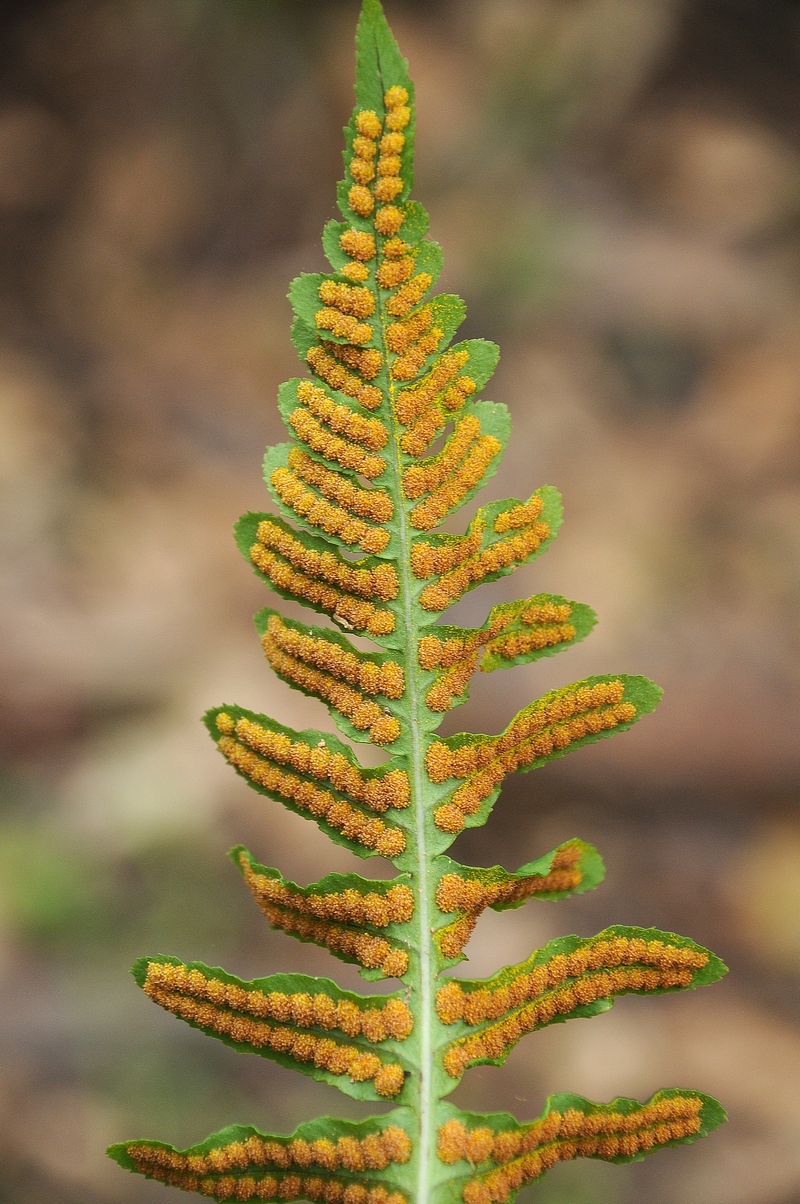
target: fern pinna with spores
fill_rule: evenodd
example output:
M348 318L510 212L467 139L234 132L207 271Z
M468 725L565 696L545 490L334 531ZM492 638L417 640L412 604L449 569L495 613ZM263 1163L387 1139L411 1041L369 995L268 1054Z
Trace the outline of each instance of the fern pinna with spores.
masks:
M544 593L494 607L478 629L444 625L443 613L469 590L508 574L546 551L562 522L559 495L549 487L480 508L463 535L436 532L495 472L511 426L505 406L477 398L498 362L497 347L483 340L453 341L465 310L459 297L431 293L443 261L422 206L410 200L414 135L413 87L378 0L364 0L357 38L357 105L346 131L346 177L338 189L343 222L329 222L322 237L332 273L300 276L291 286L294 343L310 374L283 385L278 400L291 440L266 452L265 477L279 514L246 514L237 527L237 542L252 567L277 594L327 616L342 633L261 610L255 621L267 661L288 685L324 702L343 736L387 751L380 768L362 767L349 744L323 732L295 730L233 704L213 708L204 720L220 752L256 791L315 821L330 838L360 856L390 858L399 873L389 881L335 874L302 888L239 847L231 855L269 924L359 967L365 979L399 979L401 990L372 998L344 990L328 979L282 973L246 983L222 970L165 956L143 958L133 967L136 981L155 1003L234 1049L272 1059L362 1100L395 1104L392 1110L358 1123L323 1117L282 1138L235 1125L184 1151L147 1139L111 1147L120 1165L176 1188L219 1200L312 1201L340 1204L502 1204L560 1160L587 1157L622 1163L703 1136L725 1119L718 1103L695 1090L663 1089L645 1103L623 1098L601 1105L571 1094L553 1096L534 1121L462 1112L445 1100L471 1065L501 1064L522 1036L545 1026L605 1011L621 995L671 992L710 983L726 972L718 958L686 938L652 929L614 926L590 938L564 936L484 981L461 980L444 973L457 964L482 910L516 908L533 898L555 900L593 888L604 876L600 856L578 838L512 872L463 866L445 854L459 832L486 822L506 775L536 768L592 742L626 730L655 707L661 691L645 678L619 674L592 677L547 694L520 711L499 735L434 735L445 712L466 700L472 674L532 663L583 640L596 620L589 606ZM376 652L355 647L347 632L372 640Z

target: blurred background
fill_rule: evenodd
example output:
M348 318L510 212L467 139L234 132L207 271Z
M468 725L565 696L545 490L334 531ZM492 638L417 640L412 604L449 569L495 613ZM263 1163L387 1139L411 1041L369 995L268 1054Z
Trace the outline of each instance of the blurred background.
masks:
M460 837L454 854L468 863L518 865L576 834L597 844L608 861L608 881L595 894L482 919L465 972L483 976L555 936L625 922L684 931L724 956L733 973L712 990L657 999L628 998L592 1022L557 1026L519 1045L504 1069L474 1069L453 1098L464 1106L536 1116L548 1091L573 1090L602 1101L680 1084L719 1095L732 1119L712 1140L621 1169L590 1163L557 1168L525 1197L540 1204L800 1204L800 837L797 728L800 616L800 5L783 0L390 0L386 8L418 84L418 192L447 255L443 285L468 300L467 334L498 340L503 358L488 395L510 405L515 436L486 500L552 482L566 497L563 534L545 560L463 600L453 620L482 621L491 602L548 589L593 604L602 620L592 639L555 660L482 679L443 730L499 730L536 693L596 671L644 672L666 687L661 709L632 733L510 782L487 829ZM5 1204L157 1204L165 1189L123 1173L102 1156L107 1142L142 1135L185 1145L234 1120L279 1132L328 1111L358 1118L370 1109L258 1058L241 1058L149 1004L127 973L136 955L164 952L221 965L245 977L287 969L332 975L353 988L361 979L326 953L269 931L224 853L238 841L300 883L346 867L387 875L332 845L310 824L254 794L224 766L197 720L207 706L233 700L298 726L332 727L324 708L279 684L264 664L250 615L271 599L235 551L230 526L243 510L268 504L259 469L264 444L282 439L275 389L299 368L289 341L288 280L300 271L323 269L319 238L341 170L341 128L351 108L356 0L6 0L0 18L0 480L4 505L2 576L4 797L0 841L0 984L4 1054L0 1071L0 1200Z

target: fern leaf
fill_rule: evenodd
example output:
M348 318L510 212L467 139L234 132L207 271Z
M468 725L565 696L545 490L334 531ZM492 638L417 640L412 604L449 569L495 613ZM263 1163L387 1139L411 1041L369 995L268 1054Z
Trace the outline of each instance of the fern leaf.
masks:
M540 1119L522 1126L507 1114L480 1115L457 1112L440 1127L438 1138L439 1159L450 1167L471 1164L460 1173L460 1182L451 1181L454 1199L463 1199L466 1204L497 1204L513 1199L520 1187L537 1180L558 1162L584 1157L619 1163L638 1161L655 1150L687 1144L707 1135L727 1119L724 1111L714 1099L699 1092L675 1089L657 1092L646 1104L620 1097L608 1104L595 1104L577 1095L561 1094L549 1097Z
M121 1166L179 1189L219 1200L309 1200L337 1204L502 1204L558 1161L584 1156L622 1162L703 1136L725 1119L719 1104L696 1091L662 1090L645 1105L624 1098L602 1106L572 1095L552 1096L538 1121L461 1113L445 1101L466 1069L477 1063L500 1064L522 1036L549 1024L602 1012L621 994L655 994L711 984L726 971L717 957L686 938L650 929L615 926L591 938L564 937L481 982L448 978L483 910L516 908L535 898L553 901L597 887L605 873L598 851L576 838L512 871L463 866L445 854L460 830L486 822L504 779L628 728L655 708L661 691L645 678L608 673L549 692L519 712L499 735L434 736L444 712L466 700L472 674L531 664L584 640L596 621L588 605L541 593L494 607L478 629L449 626L440 619L466 592L527 565L547 550L562 524L561 498L552 486L480 507L462 536L437 529L471 500L495 471L511 431L507 409L480 396L497 364L498 348L482 339L454 341L466 310L459 297L433 292L442 267L442 248L427 237L428 214L408 196L413 182L414 89L378 0L364 0L357 35L356 108L345 132L345 175L337 194L342 217L322 232L330 272L302 275L291 284L292 339L306 374L282 385L277 401L290 441L267 450L263 475L278 513L245 514L235 529L238 546L256 574L277 595L325 616L340 630L306 624L265 607L254 620L268 664L283 682L324 704L343 736L384 750L385 764L367 769L339 737L315 730L298 731L236 704L213 707L204 721L221 754L256 792L315 822L325 834L357 855L390 859L397 874L388 880L333 873L306 887L290 881L239 846L230 854L269 925L358 966L364 979L399 979L400 991L371 997L345 991L329 979L280 973L246 982L218 968L162 956L139 959L133 976L153 1002L234 1049L274 1060L362 1100L394 1102L392 1113L356 1123L324 1118L285 1138L233 1126L184 1151L153 1140L127 1142L108 1151Z
M283 878L279 871L258 864L245 848L238 846L230 852L264 916L273 928L283 930L300 940L320 945L344 961L360 965L363 978L371 980L387 977L403 978L409 967L409 949L397 932L414 916L414 898L409 875L398 875L395 879L370 881L353 874L332 874L304 888Z

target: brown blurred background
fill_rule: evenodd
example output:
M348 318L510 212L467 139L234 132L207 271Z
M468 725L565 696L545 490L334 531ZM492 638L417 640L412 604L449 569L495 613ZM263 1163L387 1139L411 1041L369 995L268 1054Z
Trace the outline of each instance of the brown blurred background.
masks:
M588 643L542 665L484 678L444 730L497 730L536 693L596 671L647 672L667 689L662 708L632 733L510 783L487 829L461 837L454 850L465 862L516 865L577 834L597 844L608 860L608 882L592 896L485 918L470 946L469 974L486 974L557 935L623 921L684 931L723 955L733 973L714 989L660 1000L627 999L593 1022L557 1026L521 1044L503 1069L473 1070L453 1098L465 1106L536 1115L547 1092L572 1089L600 1100L681 1084L719 1095L732 1120L708 1142L621 1169L592 1163L558 1168L527 1195L541 1204L800 1204L800 821L797 814L800 597L800 5L779 0L390 0L386 7L419 86L418 190L446 253L445 286L468 300L467 333L499 341L503 360L488 395L511 406L515 437L488 497L555 483L565 494L566 527L546 560L464 600L455 616L480 621L492 601L549 589L593 604L602 622ZM149 1004L126 973L135 956L165 951L249 976L292 968L361 982L327 954L268 931L224 853L236 841L301 882L361 863L226 771L197 720L206 706L232 700L300 725L331 726L323 708L278 684L264 665L249 616L270 599L234 549L230 526L242 510L266 505L259 464L265 443L280 440L276 386L299 369L289 341L288 280L323 265L318 235L332 207L352 86L356 0L66 0L6 3L0 17L0 478L5 510L2 571L4 803L0 855L0 972L5 1052L0 1073L0 1200L5 1204L135 1204L165 1200L162 1187L127 1176L102 1156L108 1141L146 1135L185 1145L234 1120L281 1132L325 1111L356 1117L370 1111L331 1090L210 1041Z

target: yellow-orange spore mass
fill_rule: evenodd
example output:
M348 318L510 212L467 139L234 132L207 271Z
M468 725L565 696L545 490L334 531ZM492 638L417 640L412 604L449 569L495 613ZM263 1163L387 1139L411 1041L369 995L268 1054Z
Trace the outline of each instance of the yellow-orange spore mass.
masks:
M471 526L469 535L455 539L451 537L449 541L438 546L417 539L412 546L411 559L412 572L421 581L450 571L476 555L482 546L484 528L482 522L476 521Z
M266 548L275 550L293 566L312 576L348 591L362 598L390 601L398 596L399 582L396 570L392 564L379 563L369 568L349 563L331 552L319 552L312 548L308 548L296 537L268 518L259 523L257 533L258 542Z
M540 624L552 624L565 623L571 616L573 607L569 604L558 604L550 602L545 602L532 605L524 609L520 616L522 622L528 625Z
M409 347L406 351L395 360L391 368L391 375L394 380L401 381L409 381L417 377L424 367L429 356L437 351L444 337L444 332L438 327L434 326Z
M410 122L411 118L411 110L406 106L399 106L390 110L387 114L385 125L387 130L392 131L400 131L406 128Z
M433 712L442 713L450 709L455 699L463 695L477 666L478 652L464 658L461 662L440 675L436 682L428 691L426 697L426 704Z
M493 436L481 436L472 444L467 453L449 478L411 511L410 524L418 530L429 530L440 523L450 511L458 507L470 491L480 483L490 465L502 449L500 441Z
M344 467L358 472L369 480L373 480L382 475L386 468L386 461L379 456L367 452L361 447L330 432L320 422L301 406L294 410L290 416L289 422L298 438L314 451L328 460Z
M386 344L394 354L400 354L405 351L423 335L429 331L433 324L433 311L431 305L426 305L405 320L391 323L386 327Z
M373 140L378 138L382 132L382 125L380 120L374 111L370 110L360 110L355 117L355 126L359 135Z
M443 449L437 456L409 467L403 473L403 490L407 497L413 500L434 490L458 468L471 445L480 437L481 431L480 421L473 415L468 415L458 422L452 436L448 440Z
M397 396L396 409L398 420L404 425L408 425L433 403L455 379L469 359L468 351L446 352L437 362L426 378L413 389L405 389Z
M399 585L396 570L391 564L365 568L349 564L331 552L320 552L306 547L301 541L266 518L260 522L257 531L257 541L250 549L251 562L264 573L277 588L303 601L307 601L357 630L376 635L391 633L395 626L394 614L375 603L396 598Z
M324 993L311 994L303 993L266 992L222 981L201 970L165 962L151 961L148 966L143 989L151 998L166 991L176 993L212 1003L216 1008L244 1014L262 1020L273 1020L283 1024L290 1023L299 1027L317 1027L328 1031L337 1030L352 1038L361 1037L372 1043L381 1043L389 1037L401 1041L409 1036L413 1027L413 1019L405 1001L397 999L389 1000L382 1006L362 1008L350 1000L336 1000Z
M443 781L450 777L466 778L467 782L456 790L434 817L446 832L458 831L455 808L465 816L475 814L484 800L491 795L505 776L541 758L565 749L573 742L614 728L635 718L637 709L631 702L621 702L625 687L621 681L613 681L563 691L548 703L534 705L521 714L503 736L464 744L453 752L445 745L432 745L427 754L428 776L435 781Z
M420 596L420 603L425 610L434 611L444 610L455 602L468 590L488 577L514 565L522 563L537 551L550 535L550 526L544 522L538 522L506 539L496 541L485 548L468 557L454 570L443 574L438 581L425 588Z
M385 259L394 260L401 259L413 253L413 246L399 238L394 238L386 241L383 247L383 254Z
M362 319L371 317L375 311L375 299L373 293L368 288L346 284L330 280L325 280L320 285L318 290L320 299L325 305L330 306L347 315Z
M518 902L537 894L566 892L578 888L584 878L579 863L582 850L577 846L567 846L556 853L550 872L545 875L513 878L498 882L482 881L478 878L465 878L455 874L446 875L440 882L436 896L437 905L443 913L461 913L458 919L438 932L436 939L441 952L448 958L459 958L466 945L482 911L487 907Z
M458 410L476 388L474 381L466 376L460 376L449 388L445 389L440 398L426 407L403 434L400 441L402 450L415 457L423 454L449 420L449 412Z
M400 665L390 660L378 663L354 651L344 648L337 643L324 637L308 635L287 624L277 615L272 615L269 620L266 634L282 650L353 685L371 695L381 694L394 699L402 697L405 689L404 672Z
M373 327L360 321L355 317L332 307L327 306L315 313L315 324L318 330L327 332L336 337L344 339L356 345L362 346L371 341L373 334Z
M229 736L222 736L218 742L218 747L227 760L255 785L291 803L299 809L324 822L351 840L390 858L398 855L405 847L405 837L401 830L387 826L382 820L371 817L325 790L293 773L283 771L278 765L258 755L251 749Z
M635 938L617 937L587 942L569 955L558 955L496 987L484 987L465 993L457 982L449 983L437 996L437 1011L444 1024L461 1021L473 1026L487 1025L477 1034L453 1043L444 1056L444 1068L455 1078L472 1062L503 1057L523 1035L550 1023L557 1016L571 1014L576 1008L625 993L690 987L695 972L707 965L708 955L702 950Z
M382 392L374 386L368 384L338 363L335 357L319 346L313 346L306 354L306 360L316 374L332 388L352 398L369 410L376 410L382 402Z
M676 1097L656 1099L650 1104L626 1113L600 1108L587 1114L571 1108L563 1113L554 1110L534 1124L494 1134L490 1157L497 1166L470 1179L463 1190L464 1204L505 1204L511 1195L559 1162L581 1157L594 1157L608 1160L620 1156L632 1158L657 1146L691 1137L701 1131L702 1098L685 1095ZM456 1120L440 1129L439 1150L442 1161L451 1163L467 1156L473 1133Z
M365 263L370 261L375 257L377 250L374 236L366 232L351 229L342 233L339 240L340 246L344 253L355 259ZM375 152L375 143L370 143L373 156Z
M393 202L403 191L404 185L398 175L382 175L377 181L374 187L374 194L376 199L382 202ZM422 289L423 293L428 286L426 285ZM408 312L407 311L391 311L394 312ZM413 305L413 300L409 306Z
M409 94L406 88L400 85L394 85L388 89L384 95L384 103L387 109L392 110L407 105L409 98Z
M333 433L347 438L371 451L381 451L388 443L388 433L384 424L375 418L367 418L344 405L334 402L320 387L316 386L310 381L301 381L297 388L297 399L321 422L328 426Z
M369 270L366 265L358 261L353 261L345 264L341 269L341 274L346 276L350 280L357 283L362 283L369 279Z
M366 157L362 158L355 157L351 163L350 168L350 173L353 179L359 184L365 185L368 184L375 178L376 172L374 163ZM366 140L373 149L376 145L376 143Z
M433 283L433 278L428 272L422 272L411 279L394 293L386 302L385 307L387 313L394 317L402 318L408 315L411 311L422 299ZM376 195L379 189L392 183L391 178L379 182L376 188Z
M510 660L528 653L572 641L576 635L576 628L571 624L556 625L540 627L536 630L527 632L517 632L498 637L488 642L486 648L488 653Z
M214 1175L200 1175L188 1170L179 1170L153 1160L137 1160L132 1153L138 1170L163 1184L216 1199L243 1201L257 1200L273 1202L304 1200L318 1201L322 1204L407 1204L406 1196L381 1185L366 1187L348 1180L316 1175L302 1177L296 1174Z
M534 497L525 504L516 506L500 514L495 520L494 529L496 533L504 533L508 531L521 529L529 525L539 518L543 511L543 500L539 497Z
M327 1178L331 1172L365 1169L383 1171L392 1163L403 1165L411 1156L411 1143L405 1131L396 1126L389 1127L360 1139L348 1136L336 1140L278 1140L254 1134L244 1140L231 1142L208 1151L192 1150L180 1152L145 1142L130 1142L126 1150L139 1171L186 1190L199 1190L198 1176L223 1176L238 1172L229 1178L235 1186L231 1194L217 1191L221 1179L209 1179L209 1193L219 1198L250 1199L295 1198L284 1189L291 1176L263 1175L266 1168L281 1171L315 1168L326 1176L302 1180L295 1194L314 1200L331 1200L330 1186L339 1189L333 1195L345 1204L345 1194L349 1189L348 1181ZM364 1204L384 1204L404 1198L381 1186L363 1189Z
M314 486L326 497L338 503L341 507L358 516L379 523L390 522L394 513L394 506L389 494L379 489L365 490L354 485L339 473L329 470L297 448L290 450L288 461L289 467L300 479Z
M237 739L255 751L282 765L287 765L298 772L329 783L339 792L379 813L384 813L389 807L404 808L409 804L409 788L407 774L401 770L391 770L381 776L371 776L339 752L331 752L323 742L315 746L291 738L281 732L273 731L246 717L235 720L224 712L216 716L216 727L222 735L236 734Z
M394 1076L395 1063L385 1063L375 1054L362 1052L357 1047L297 1030L295 1012L300 1013L300 1025L316 1023L312 996L304 997L295 1010L291 1001L296 997L284 995L278 1000L262 992L247 992L233 985L208 978L199 971L160 963L149 963L148 975L143 988L150 998L172 1013L205 1029L258 1049L267 1049L300 1062L311 1062L335 1075L346 1074L354 1081L373 1081L378 1094L395 1095L403 1085ZM391 1072L392 1091L381 1091L376 1081L380 1072L389 1067ZM286 1022L270 1023L274 1011L285 1014Z
M406 142L405 136L399 132L389 132L382 137L380 144L380 150L382 155L399 155L404 149Z
M414 270L414 260L410 255L399 259L384 261L377 273L377 282L383 290L392 290L409 280Z
M379 234L385 237L393 236L399 231L405 219L405 213L395 205L385 205L377 211L374 221L375 227Z
M389 887L385 894L372 891L364 893L353 888L340 892L316 893L309 887L310 893L299 890L293 890L280 879L257 873L246 856L243 852L238 856L246 881L260 905L266 903L295 911L300 915L355 925L367 925L382 929L392 924L405 924L412 918L414 911L414 898L410 888L402 884Z
M400 735L400 723L379 705L367 699L361 691L346 684L336 676L332 670L345 672L345 655L341 649L328 652L334 647L326 641L311 640L315 651L300 642L311 638L301 636L287 628L285 637L278 633L276 624L271 619L269 628L261 639L265 653L274 670L285 679L317 697L348 718L357 731L368 731L371 742L381 745L392 743ZM329 656L330 669L322 670L312 667L299 656L283 650L283 644L311 657Z
M379 374L383 365L383 356L381 351L373 348L364 348L330 342L323 342L326 351L348 367L368 381L375 379Z
M402 161L399 154L392 154L382 153L377 166L378 175L384 177L399 175L402 165Z
M355 545L368 554L380 554L388 546L391 536L387 529L372 526L341 507L331 503L311 490L305 488L301 477L289 468L279 467L270 475L270 483L281 501L307 523L329 535L335 536L348 546Z
M364 217L368 216L373 212L375 202L372 194L367 186L359 184L355 184L349 189L348 196L348 203L351 210L359 216Z
M256 873L243 853L240 859L246 881L269 923L303 940L311 941L371 969L379 969L388 977L402 977L408 970L408 955L405 950L374 934L347 925L384 928L393 923L401 924L410 921L414 908L413 893L403 885L390 888L386 895L369 892L365 894L354 890L321 894L293 891L280 880Z

